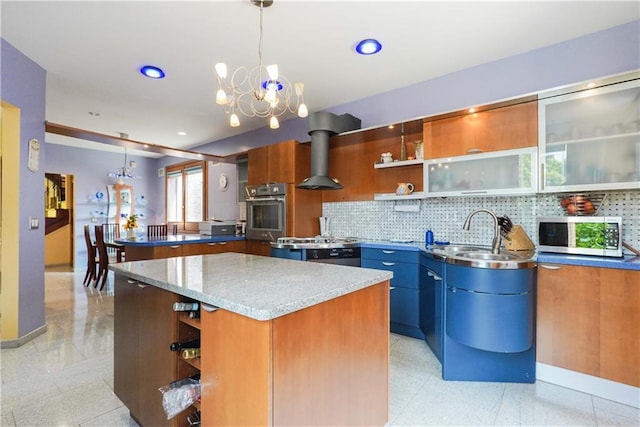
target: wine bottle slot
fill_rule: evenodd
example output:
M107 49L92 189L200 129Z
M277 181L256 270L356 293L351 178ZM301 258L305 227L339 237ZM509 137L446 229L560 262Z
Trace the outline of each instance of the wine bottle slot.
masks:
M184 359L191 359L200 357L200 348L186 348L181 351L181 357Z
M196 302L191 303L187 302L175 302L173 305L173 310L176 311L197 311L199 308L199 304Z
M200 339L195 339L193 340L181 342L175 342L170 344L170 350L173 351L179 351L186 348L199 348L200 346Z

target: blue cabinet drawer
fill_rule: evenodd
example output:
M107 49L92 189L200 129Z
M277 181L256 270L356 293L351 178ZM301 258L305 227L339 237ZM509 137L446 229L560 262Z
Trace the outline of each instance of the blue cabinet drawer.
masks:
M386 261L397 261L411 263L419 263L420 255L419 251L398 250L388 249L368 248L362 248L361 258L374 259Z
M419 307L418 290L414 289L395 287L390 292L390 321L414 327L418 327L419 319Z
M392 271L394 275L391 281L391 285L393 286L417 289L419 280L419 264L393 261L385 261L377 259L372 259L362 258L361 263L361 267Z

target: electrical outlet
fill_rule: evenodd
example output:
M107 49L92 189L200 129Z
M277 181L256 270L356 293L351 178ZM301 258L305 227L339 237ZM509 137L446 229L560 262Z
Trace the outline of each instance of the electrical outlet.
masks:
M38 229L39 227L39 218L29 217L29 229Z

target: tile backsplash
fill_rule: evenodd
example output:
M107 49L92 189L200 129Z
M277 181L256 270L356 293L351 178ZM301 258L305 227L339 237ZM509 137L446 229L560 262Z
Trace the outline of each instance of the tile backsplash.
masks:
M520 224L537 246L536 220L538 216L557 215L564 215L557 194L540 194L533 196L493 197L459 197L398 201L372 201L323 203L323 215L331 218L330 232L336 236L345 236L377 240L387 240L400 239L424 242L426 230L430 229L434 232L435 240L471 244L490 245L493 234L493 222L489 214L479 213L473 217L469 231L462 230L462 226L468 213L477 208L486 208L500 215L508 215L514 224ZM603 216L621 216L623 220L623 240L640 250L640 191L616 191L607 193L596 215Z

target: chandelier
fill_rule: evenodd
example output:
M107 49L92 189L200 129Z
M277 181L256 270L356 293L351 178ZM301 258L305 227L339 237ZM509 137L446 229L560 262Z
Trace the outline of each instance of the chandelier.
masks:
M121 184L124 182L124 179L133 179L137 178L135 173L135 169L136 163L132 161L127 167L127 150L125 146L124 151L125 149L124 165L120 168L115 169L107 174L110 177L116 178L118 183ZM121 137L124 137L125 134L121 134Z
M229 117L229 123L232 128L240 126L239 114L249 117L269 118L270 129L275 129L279 127L278 117L287 112L296 113L300 117L307 117L308 111L303 101L303 83L297 82L292 86L287 78L279 73L277 64L265 66L262 61L263 27L263 9L272 5L273 0L250 0L252 4L260 7L260 35L258 49L258 65L250 69L246 67L238 67L227 80L227 64L218 62L215 66L217 77L218 89L216 95L216 103L223 106Z

